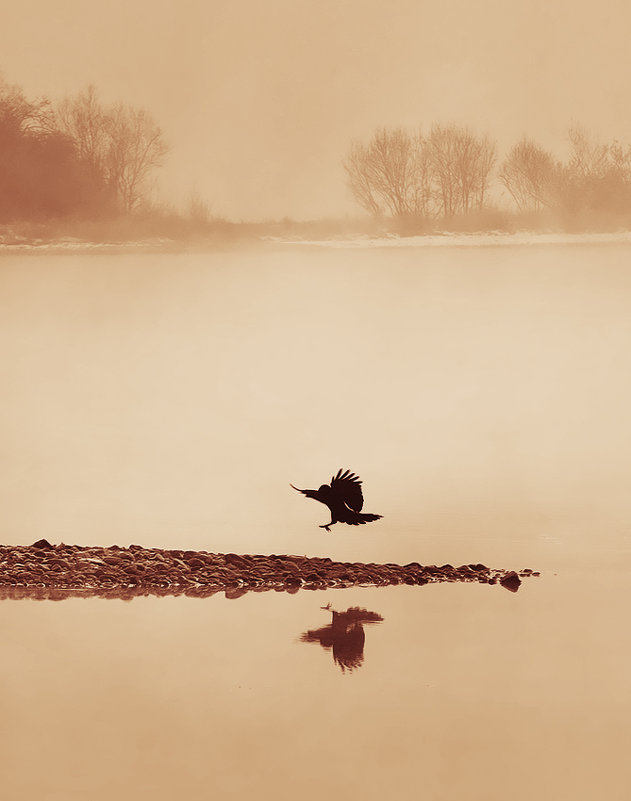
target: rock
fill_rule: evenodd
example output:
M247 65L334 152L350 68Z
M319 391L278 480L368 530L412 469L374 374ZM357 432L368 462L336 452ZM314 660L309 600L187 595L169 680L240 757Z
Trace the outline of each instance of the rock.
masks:
M241 587L232 587L234 588L229 588L225 590L225 597L228 599L233 600L237 599L241 597L247 593L247 588Z
M515 571L511 571L504 576L500 579L500 584L505 588L512 592L517 592L521 584L521 580L518 575Z
M224 558L226 564L230 566L239 568L244 567L247 563L244 557L233 553L227 553Z
M34 543L33 543L31 547L41 550L47 550L54 549L54 546L45 539L41 539Z

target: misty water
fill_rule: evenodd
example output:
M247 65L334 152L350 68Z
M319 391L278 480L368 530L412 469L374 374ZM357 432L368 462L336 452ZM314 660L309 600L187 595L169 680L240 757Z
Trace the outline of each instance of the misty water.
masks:
M626 799L631 778L628 766L631 643L626 616L631 549L631 314L631 244L323 249L273 245L208 253L2 255L0 259L0 357L2 362L0 488L4 543L58 542L324 556L337 560L434 564L482 562L493 568L541 570L514 594L498 586L463 584L246 594L242 597L101 599L5 600L0 605L4 646L0 677L5 689L0 754L3 794L12 801L98 801L115 798L378 798L485 801L506 798ZM364 481L365 509L384 518L362 527L317 528L329 519L325 508L288 487L318 487L342 467L356 471Z

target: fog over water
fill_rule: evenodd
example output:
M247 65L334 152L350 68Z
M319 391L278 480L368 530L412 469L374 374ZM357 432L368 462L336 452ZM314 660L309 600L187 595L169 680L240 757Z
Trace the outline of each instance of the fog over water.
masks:
M1 741L3 788L12 801L73 801L215 795L229 799L330 797L464 799L598 798L626 801L630 777L625 758L631 690L627 668L631 647L626 620L629 550L630 342L628 244L530 246L327 249L278 245L213 253L3 256L0 262L0 331L3 542L24 545L44 536L53 542L316 555L353 561L485 562L492 567L541 569L513 595L498 585L460 584L247 594L243 597L99 599L1 601L0 618L5 646L0 678L6 690ZM338 526L326 534L327 509L288 487L318 487L342 466L357 471L364 481L365 509L384 518L359 528Z
M534 246L513 248L333 250L270 247L219 253L3 258L0 276L5 307L1 324L5 385L2 414L4 448L2 498L7 539L26 544L39 538L83 544L137 544L225 551L302 553L379 560L505 561L515 554L553 559L561 543L566 554L580 548L584 535L606 547L631 512L628 492L631 382L626 364L630 338L628 246ZM365 510L385 515L378 523L325 535L316 525L327 522L325 507L294 494L289 485L317 487L341 467L349 467L364 479Z

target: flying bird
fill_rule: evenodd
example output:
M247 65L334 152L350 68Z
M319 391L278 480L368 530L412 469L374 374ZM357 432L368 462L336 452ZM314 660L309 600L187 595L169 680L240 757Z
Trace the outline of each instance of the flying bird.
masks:
M330 532L330 526L338 522L354 525L360 525L380 519L381 515L360 512L363 506L362 483L358 476L348 470L340 470L332 479L330 485L323 484L317 490L305 489L300 489L291 484L290 486L307 497L314 499L326 505L331 513L331 523L319 526Z

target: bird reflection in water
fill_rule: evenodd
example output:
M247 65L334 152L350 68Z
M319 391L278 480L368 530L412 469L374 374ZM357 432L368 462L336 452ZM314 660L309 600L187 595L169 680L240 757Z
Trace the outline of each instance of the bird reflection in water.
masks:
M351 671L362 666L364 659L364 647L365 639L364 624L378 623L383 621L382 615L357 607L351 607L343 612L334 611L330 604L321 608L330 611L332 615L331 624L315 630L309 630L301 635L300 642L319 642L324 649L332 649L334 662L339 666L342 672Z

